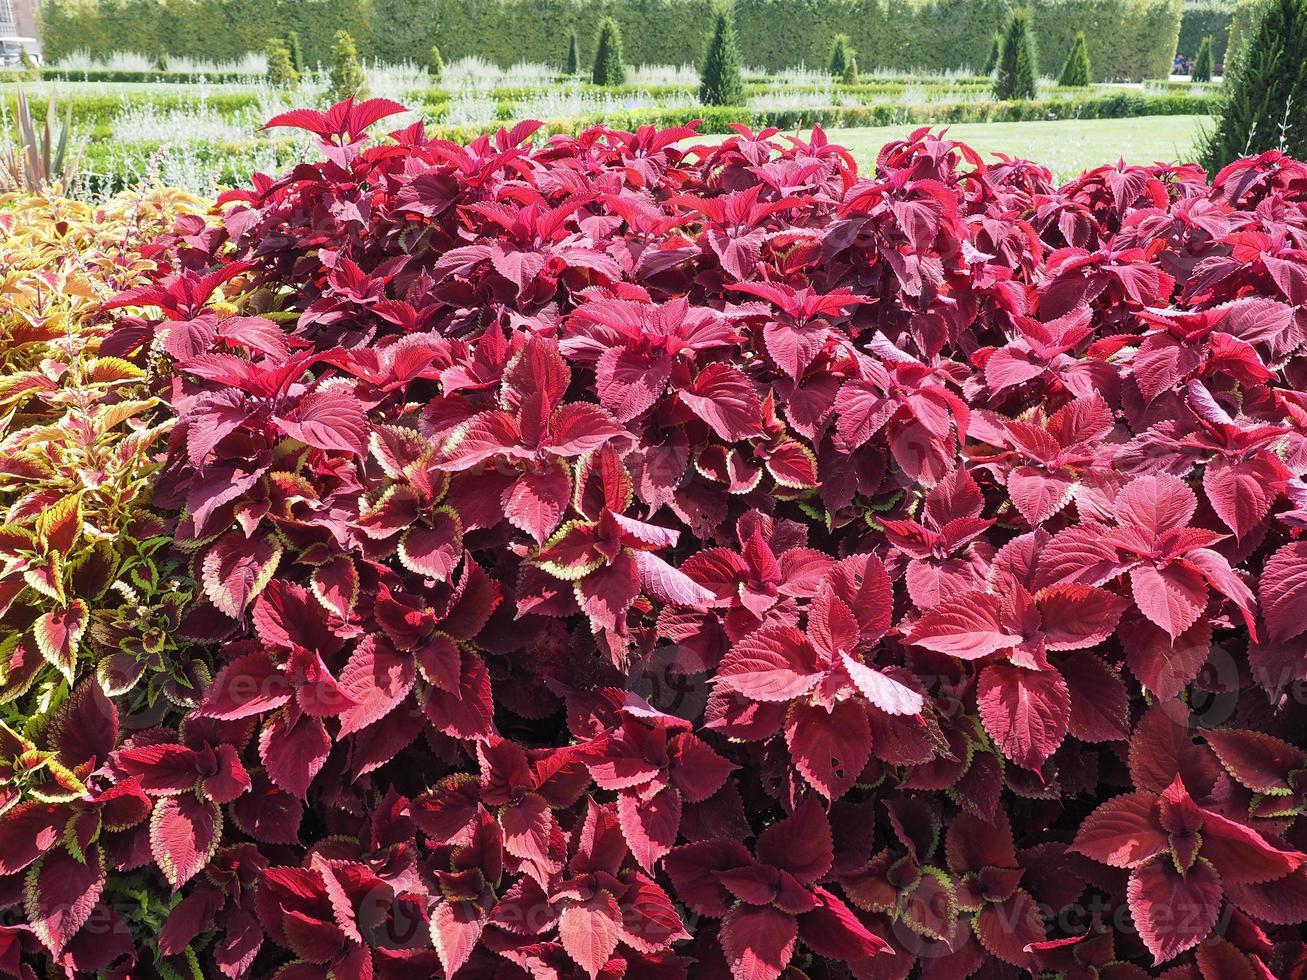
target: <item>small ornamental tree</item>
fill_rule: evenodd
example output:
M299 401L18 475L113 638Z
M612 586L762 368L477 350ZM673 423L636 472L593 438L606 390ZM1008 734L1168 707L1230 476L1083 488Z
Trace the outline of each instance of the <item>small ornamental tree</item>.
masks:
M569 76L576 76L580 74L582 62L577 33L573 30L569 36L568 45L564 65L564 73Z
M1078 32L1070 52L1062 68L1059 78L1059 85L1066 87L1081 87L1088 86L1091 82L1091 71L1084 32Z
M859 79L859 73L856 55L850 50L845 67L841 77L841 82L846 85L856 85Z
M997 67L1000 59L1003 36L1000 32L995 32L993 36L990 49L981 71L982 75L988 76L993 74Z
M1213 75L1213 38L1209 35L1203 38L1196 54L1191 74L1191 82L1211 82Z
M359 60L355 43L349 32L342 30L336 32L330 53L329 64L329 91L334 99L341 100L349 98L360 99L366 94L366 76Z
M281 39L271 39L265 50L267 62L266 81L273 88L283 90L291 89L299 84L300 78L298 71L294 67L290 51L287 45Z
M738 49L732 11L728 5L722 5L716 12L714 30L705 55L701 73L700 100L704 105L739 106L745 103L745 91L742 76L741 60Z
M444 60L438 45L433 45L430 51L428 69L430 76L435 79L439 79L443 73L445 66Z
M292 30L287 32L285 36L285 44L288 50L293 68L302 75L307 69L303 54L299 35L297 31Z
M598 27L596 41L595 56L592 73L592 80L595 85L616 86L624 84L626 75L621 33L616 21L610 17L603 17Z
M842 78L852 53L851 42L847 34L835 34L832 45L828 68L829 74L835 78Z
M1012 13L1004 33L994 84L994 92L997 99L1004 100L1034 99L1037 93L1038 60L1030 10L1026 8L1019 8Z
M1213 128L1202 138L1201 155L1207 168L1217 171L1241 156L1275 149L1300 159L1307 156L1307 0L1266 0L1251 32L1235 56L1233 66L1228 64L1222 90L1217 103Z

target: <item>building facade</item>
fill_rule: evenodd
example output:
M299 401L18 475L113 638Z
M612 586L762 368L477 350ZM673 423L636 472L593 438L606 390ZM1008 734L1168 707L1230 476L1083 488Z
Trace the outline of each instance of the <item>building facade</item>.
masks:
M11 55L25 47L35 58L40 56L40 42L38 12L39 0L0 0L0 58Z

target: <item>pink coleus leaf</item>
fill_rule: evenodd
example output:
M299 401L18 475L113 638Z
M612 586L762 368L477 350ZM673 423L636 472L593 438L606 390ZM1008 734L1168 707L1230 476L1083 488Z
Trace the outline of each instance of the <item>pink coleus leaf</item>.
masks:
M77 655L81 641L90 620L89 609L85 601L75 597L66 609L50 611L41 615L32 625L33 636L37 646L45 660L59 670L71 684L73 678Z
M914 715L922 711L926 701L921 693L888 673L868 666L847 653L841 653L841 663L860 693L879 710L890 715Z
M657 861L670 851L678 838L682 814L682 802L680 794L673 787L665 787L649 796L635 791L618 793L617 807L621 828L633 855L642 868L652 872Z
M717 686L735 691L755 701L787 702L806 693L816 683L817 673L813 651L800 631L792 627L779 626L762 628L734 645L721 664L716 678Z
M426 524L413 526L404 532L399 542L398 551L401 562L411 571L438 582L450 581L462 555L462 525L456 514L448 508L442 507L431 513Z
M155 862L174 889L178 889L202 870L214 853L221 837L223 822L221 807L213 801L197 797L193 792L162 798L155 805L150 824L150 846Z
M519 478L504 492L504 514L512 524L531 535L538 543L543 544L558 526L570 502L573 488L571 473L561 460L555 460L537 469L532 469Z
M991 653L1021 644L1023 638L1020 634L1011 632L1003 622L1001 603L997 596L980 592L969 592L952 598L938 606L927 611L917 622L908 642L939 652L966 659L977 659Z
M234 619L240 618L245 608L266 586L276 572L282 556L282 546L273 535L263 535L250 539L238 532L230 532L210 546L203 559L203 583L205 594L217 609Z
M1293 542L1282 547L1267 561L1260 578L1260 598L1271 640L1282 641L1292 639L1307 629L1307 542Z
M607 891L600 891L584 902L568 901L560 915L558 928L559 938L568 955L594 980L615 952L620 938L622 913L615 899Z
M1206 605L1208 594L1207 585L1201 573L1186 563L1178 562L1162 568L1146 565L1136 566L1130 573L1131 590L1137 607L1152 622L1164 630L1174 639L1178 638L1196 623Z
M1213 509L1240 540L1250 533L1267 515L1278 496L1285 481L1283 468L1260 456L1255 456L1245 460L1231 463L1219 457L1208 462L1204 472L1204 489Z
M691 387L680 392L680 397L691 410L706 422L721 439L731 442L762 434L761 404L753 385L739 369L725 363L715 362L702 370L695 379Z
M1071 699L1066 682L1056 670L1031 670L1005 664L992 664L982 670L977 690L977 704L986 730L1010 760L1027 769L1038 770L1063 741L1070 727Z
M287 413L274 416L279 426L289 435L308 445L322 450L347 452L361 456L366 454L369 426L364 406L355 396L344 390L332 388L317 390L305 396Z
M554 818L546 800L537 793L527 793L519 800L501 809L499 817L504 833L504 847L510 854L543 863L549 861L549 848L554 827Z

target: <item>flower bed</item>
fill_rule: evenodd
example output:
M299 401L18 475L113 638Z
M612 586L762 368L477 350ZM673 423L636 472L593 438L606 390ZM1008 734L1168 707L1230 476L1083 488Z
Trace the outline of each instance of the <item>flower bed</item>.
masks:
M1307 167L1272 152L1207 178L1195 166L1102 167L1061 188L1028 162L984 163L966 147L922 132L882 150L874 174L860 175L842 147L741 130L720 146L689 148L691 129L593 130L532 143L532 123L460 146L411 127L371 145L364 134L401 107L380 100L273 119L315 133L325 159L223 194L214 224L183 227L150 249L154 280L109 302L121 318L100 351L133 367L175 418L149 497L190 577L165 663L195 663L193 696L143 701L120 676L119 635L103 634L101 686L85 679L71 702L91 720L69 748L67 722L32 725L38 744L79 776L78 791L54 803L22 790L23 819L0 823L0 872L26 880L25 918L44 948L75 968L101 907L145 894L158 935L138 919L117 932L147 968L235 977L519 977L1000 978L1040 971L1111 979L1295 975L1307 906L1302 683L1307 604L1302 304L1307 300Z

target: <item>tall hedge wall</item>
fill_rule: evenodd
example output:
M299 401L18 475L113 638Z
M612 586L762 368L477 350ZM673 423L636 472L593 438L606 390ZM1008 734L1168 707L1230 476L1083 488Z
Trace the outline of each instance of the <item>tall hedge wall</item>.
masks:
M561 63L570 31L577 31L586 60L591 57L595 25L603 15L615 16L622 30L627 58L632 63L696 63L711 29L712 0L44 0L46 54L53 58L84 46L96 51L133 50L227 60L261 46L269 35L296 29L309 62L324 60L334 30L350 30L366 56L423 61L434 43L448 60L476 54L506 66L519 60ZM745 64L775 69L802 64L824 65L835 33L851 36L861 66L897 69L952 69L983 64L993 34L1017 0L737 0L735 12ZM1155 78L1167 75L1181 25L1181 0L1032 0L1039 49L1052 65L1062 62L1078 30L1087 34L1091 62L1098 80Z
M1179 53L1189 59L1195 56L1204 37L1211 35L1213 42L1213 63L1219 65L1224 61L1231 23L1234 16L1236 5L1235 0L1185 0L1177 48Z

